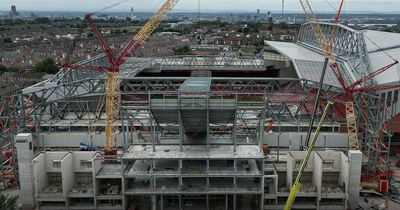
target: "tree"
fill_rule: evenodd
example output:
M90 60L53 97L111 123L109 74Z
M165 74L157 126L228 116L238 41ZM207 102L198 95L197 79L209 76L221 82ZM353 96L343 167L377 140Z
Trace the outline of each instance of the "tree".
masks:
M189 55L191 52L191 50L189 46L186 46L179 48L175 50L173 51L175 51L175 55Z
M13 43L13 41L10 37L6 37L4 38L3 39L3 43L6 43L4 44L9 43Z
M16 67L10 67L6 70L9 72L20 72L21 70Z
M17 209L17 204L18 196L11 196L3 194L0 194L0 209L15 210Z
M7 67L5 67L5 66L0 64L0 72L6 72L7 71Z
M34 66L33 71L36 72L44 72L50 74L54 74L58 72L58 68L54 59L50 58L46 58L44 59L36 65Z
M285 22L280 22L278 25L279 28L282 29L289 29L290 28L288 24Z
M41 17L34 19L34 22L38 24L50 24L51 22L51 20L47 17Z

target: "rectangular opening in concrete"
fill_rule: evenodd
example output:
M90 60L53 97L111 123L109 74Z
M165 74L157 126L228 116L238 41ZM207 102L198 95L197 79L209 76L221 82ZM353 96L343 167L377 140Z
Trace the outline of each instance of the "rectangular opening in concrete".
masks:
M207 187L206 188L207 184L206 178L193 177L189 178L183 178L182 181L183 179L182 191L187 192L191 192L195 193L202 192L206 191Z
M246 193L251 192L259 192L261 189L261 178L257 177L238 177L237 180L237 191L240 192Z
M287 183L287 172L285 171L279 171L278 174L278 191L281 192L289 192L289 187Z
M126 197L129 202L127 204L128 209L136 210L145 209L151 209L151 196L141 195L130 195Z
M151 182L150 178L146 177L135 177L137 178L132 178L126 179L126 193L146 193L151 192L152 189Z
M171 193L175 192L178 193L179 191L179 179L177 178L156 178L155 181L155 191L160 192L164 192Z
M208 179L210 184L209 189L210 192L218 193L225 192L234 192L234 181L233 177L212 177Z
M265 178L264 181L264 193L267 194L272 195L276 195L277 191L275 190L277 190L275 186L277 185L275 185L277 181L277 176L276 178L272 178L272 177L270 178Z
M151 163L151 161L147 160L126 160L126 165L124 169L125 175L126 176L132 176L147 175L150 173Z
M159 206L164 208L164 210L174 210L179 208L179 196L169 195L160 195L162 196L158 196L158 202Z
M92 196L94 195L93 182L93 178L92 173L88 172L75 172L75 182L70 193L69 192L69 197L84 196Z
M237 174L240 175L252 175L256 176L258 175L262 175L261 168L261 162L257 160L251 159L249 160L238 160L237 163Z
M236 208L237 209L245 210L252 209L257 209L259 208L261 196L257 195L237 195Z
M100 196L120 196L121 194L122 189L121 186L121 179L97 179L97 185L98 189L97 190L97 195Z
M155 160L154 163L155 166L154 170L154 174L159 175L176 175L176 177L179 173L178 171L179 165L177 160Z
M196 175L196 176L201 175L206 175L206 170L207 164L206 160L183 160L182 163L182 175L187 175L191 176Z
M234 161L232 160L210 160L209 163L209 175L233 175L235 170L234 169Z
M198 210L207 209L206 202L207 204L206 196L204 195L192 195L188 196L182 196L182 208L185 210Z

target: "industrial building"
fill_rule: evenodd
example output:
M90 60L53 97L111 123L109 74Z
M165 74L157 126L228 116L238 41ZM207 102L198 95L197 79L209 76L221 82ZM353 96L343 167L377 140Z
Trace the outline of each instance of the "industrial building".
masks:
M53 77L22 90L20 94L4 97L0 111L1 138L7 141L2 148L2 178L4 186L19 185L21 205L42 210L81 209L133 210L212 209L282 209L292 195L291 190L298 186L297 174L302 174L300 187L291 209L354 209L358 208L361 177L373 177L390 169L388 163L392 138L398 136L394 120L400 109L398 85L400 78L398 61L394 58L400 57L400 35L386 32L368 31L357 31L339 24L309 22L302 26L296 43L289 43L265 41L265 55L257 57L233 56L188 56L157 58L136 58L130 56L153 32L164 16L179 1L167 0L161 8L116 57L88 13L85 17L105 53L88 60L65 66ZM321 37L329 38L333 31L335 35L331 40L331 53L321 47ZM311 147L308 141L315 119L321 121L313 137L312 151L304 148ZM321 29L320 37L315 33L316 23ZM326 69L324 80L320 79Z

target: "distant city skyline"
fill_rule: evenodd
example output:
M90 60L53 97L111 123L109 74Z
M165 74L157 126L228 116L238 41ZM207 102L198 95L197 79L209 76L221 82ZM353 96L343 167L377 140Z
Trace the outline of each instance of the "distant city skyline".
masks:
M18 11L96 11L119 1L117 0L97 0L93 1L71 0L1 0L0 11L9 11L12 5L16 5ZM253 11L256 12L258 8L264 13L267 11L281 11L281 4L282 0L233 0L229 1L225 0L201 0L201 11L206 12L220 11L231 12ZM365 11L378 13L385 12L400 12L400 0L349 0L345 2L344 12L361 12ZM129 12L132 6L138 12L155 11L164 0L132 0L106 11L113 12ZM339 0L327 0L330 4L323 0L310 0L316 12L336 12L332 6L338 7ZM197 12L197 0L181 0L177 5L173 11L177 12L181 11L192 12ZM285 11L292 12L303 11L298 0L285 0Z

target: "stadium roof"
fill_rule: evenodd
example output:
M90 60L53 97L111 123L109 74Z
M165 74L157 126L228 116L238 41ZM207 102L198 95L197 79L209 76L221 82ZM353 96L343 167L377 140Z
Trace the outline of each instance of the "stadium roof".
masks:
M392 59L400 60L400 34L396 33L385 32L369 30L359 31L340 25L339 27L345 29L349 32L355 34L361 34L365 42L365 50L368 54L367 56L369 63L370 69L363 69L363 75L364 75L388 65L395 61ZM297 74L299 78L306 79L318 82L322 71L324 58L320 51L314 50L298 43L288 43L282 42L266 41L265 43L292 62ZM399 64L374 78L374 81L378 84L387 84L400 83L400 66ZM345 70L345 79L349 82L354 81L353 71L351 65L351 61L346 61L346 57L339 62L341 71ZM324 83L332 86L341 87L336 77L332 71L328 68Z
M321 54L313 51L294 43L279 42L271 41L266 41L266 44L284 56L293 63L294 67L299 78L319 82L324 63L324 56ZM326 73L324 83L333 86L340 87L340 84L332 71L328 70Z
M370 63L372 70L376 70L394 62L392 58L396 59L400 59L400 34L396 33L385 32L369 30L362 31L363 32L368 50ZM398 64L380 75L378 75L375 79L378 84L399 83L400 81L400 68L399 64Z

